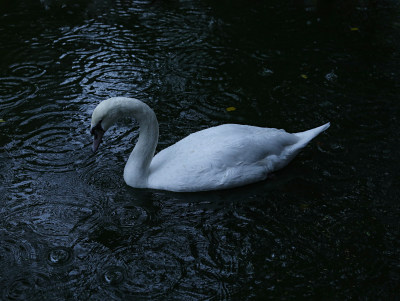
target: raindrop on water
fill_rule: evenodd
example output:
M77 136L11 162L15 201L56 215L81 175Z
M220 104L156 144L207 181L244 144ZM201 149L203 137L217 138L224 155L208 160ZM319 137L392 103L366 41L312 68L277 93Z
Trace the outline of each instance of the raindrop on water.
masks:
M333 72L335 71L331 71L331 72L325 75L325 79L328 81L332 82L336 80L339 77Z
M125 278L124 273L125 272L123 268L122 267L114 266L109 266L111 267L107 267L105 272L103 273L102 278L105 283L111 285L115 285L121 283L124 279Z
M63 265L69 262L72 257L72 253L70 249L63 247L58 247L51 250L50 251L47 258L49 263L52 265Z

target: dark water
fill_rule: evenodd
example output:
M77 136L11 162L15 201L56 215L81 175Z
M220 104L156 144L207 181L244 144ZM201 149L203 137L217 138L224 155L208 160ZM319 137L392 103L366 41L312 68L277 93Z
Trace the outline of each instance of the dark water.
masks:
M400 32L399 6L396 1L143 1L72 0L14 1L1 1L0 39L0 300L200 300L395 299L400 298L399 118ZM129 96L142 99L155 109L160 125L160 150L192 132L210 126L229 122L283 128L294 133L331 121L331 128L308 146L291 165L264 182L229 191L187 194L131 189L122 180L123 165L139 132L134 124L121 124L110 131L96 156L91 153L90 116L97 103L110 96Z

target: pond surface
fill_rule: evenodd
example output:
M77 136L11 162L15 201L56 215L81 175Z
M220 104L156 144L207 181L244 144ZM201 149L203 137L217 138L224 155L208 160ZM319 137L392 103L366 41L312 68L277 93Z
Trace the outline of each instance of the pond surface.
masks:
M35 1L2 1L0 8L0 300L200 300L397 299L400 291L400 219L399 120L400 31L399 6L395 1L300 1L180 1L39 0ZM127 96L139 98L151 106L157 114L160 126L158 151L197 130L224 123L237 123L280 128L296 133L331 121L331 127L306 147L292 163L266 181L237 189L217 192L182 194L129 188L123 181L123 166L138 136L137 124L130 122L120 124L108 132L98 153L93 156L89 131L91 112L100 101L113 96Z

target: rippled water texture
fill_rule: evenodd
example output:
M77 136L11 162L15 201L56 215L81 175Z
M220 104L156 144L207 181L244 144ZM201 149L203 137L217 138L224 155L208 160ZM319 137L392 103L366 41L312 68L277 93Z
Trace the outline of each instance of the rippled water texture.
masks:
M400 64L399 7L396 1L227 1L123 1L94 0L76 1L35 0L31 1L1 1L0 9L0 300L283 300L316 299L321 300L372 299L394 300L400 298L399 163L399 76ZM130 188L122 181L123 166L138 135L137 124L123 122L108 132L97 155L91 154L90 114L100 101L111 96L129 96L141 99L154 108L160 122L160 150L194 131L223 123L238 123L281 128L296 132L331 121L331 128L315 140L287 167L264 182L233 190L207 193L180 194Z

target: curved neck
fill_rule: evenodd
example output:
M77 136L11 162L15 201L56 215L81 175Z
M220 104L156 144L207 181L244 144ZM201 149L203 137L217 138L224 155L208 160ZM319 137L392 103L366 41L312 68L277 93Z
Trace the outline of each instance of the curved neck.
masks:
M138 122L140 127L140 131L138 140L125 166L124 173L124 179L127 184L134 187L146 187L149 174L149 167L155 152L158 140L159 130L158 122L155 113L145 104L139 101L135 103L135 104L128 114L135 118Z

